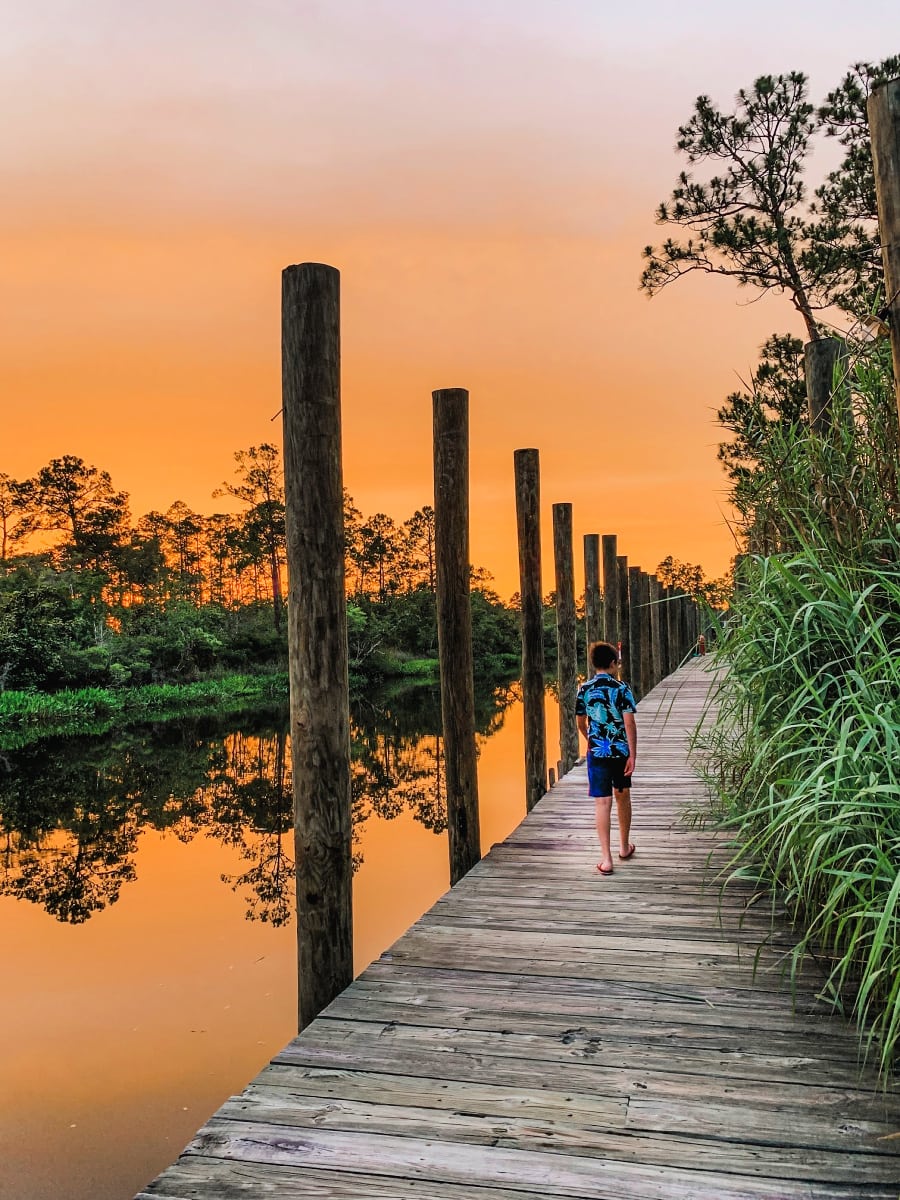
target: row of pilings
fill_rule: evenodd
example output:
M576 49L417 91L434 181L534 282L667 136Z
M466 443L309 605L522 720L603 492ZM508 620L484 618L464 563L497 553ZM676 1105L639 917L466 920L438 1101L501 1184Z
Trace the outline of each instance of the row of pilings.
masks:
M350 734L343 514L340 378L340 278L335 267L308 263L286 268L282 277L282 364L288 588L288 617L298 934L299 1026L303 1029L353 979ZM458 881L480 859L470 592L468 391L456 388L433 392L436 599L451 883ZM540 479L538 450L514 451L520 580L526 787L525 806L530 811L554 780L573 766L580 751L573 707L579 674L571 503L553 504L560 754L555 771L548 769L545 722L546 687L540 525ZM692 653L701 631L702 610L688 595L668 587L618 554L617 535L602 536L602 590L600 534L588 534L584 541L584 595L587 641L608 640L620 649L622 672L639 699Z
M514 464L520 579L522 650L522 678L525 736L526 808L531 810L558 776L567 773L578 759L579 749L574 703L579 678L572 508L570 502L552 505L560 755L555 767L548 767L544 711L545 661L540 528L540 482L539 451L531 448L514 451ZM585 677L593 674L589 652L594 643L604 639L619 650L621 677L629 682L638 701L694 652L702 634L707 638L703 608L684 591L667 585L618 554L618 537L614 534L584 534Z

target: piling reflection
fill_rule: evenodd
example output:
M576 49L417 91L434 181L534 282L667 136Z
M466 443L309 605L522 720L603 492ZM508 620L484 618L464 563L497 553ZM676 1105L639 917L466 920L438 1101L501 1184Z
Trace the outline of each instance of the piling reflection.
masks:
M0 894L37 904L63 923L80 924L118 900L124 887L138 878L142 832L162 831L186 843L198 837L211 838L235 851L241 868L220 878L246 901L246 918L281 925L292 919L294 883L290 746L287 711L281 710L221 726L210 720L180 722L125 731L113 737L50 739L0 756ZM351 716L354 870L362 864L361 830L372 817L390 820L407 811L426 828L440 835L446 830L445 786L437 690L420 688L358 702ZM498 730L515 695L514 684L477 697L477 722L480 742Z

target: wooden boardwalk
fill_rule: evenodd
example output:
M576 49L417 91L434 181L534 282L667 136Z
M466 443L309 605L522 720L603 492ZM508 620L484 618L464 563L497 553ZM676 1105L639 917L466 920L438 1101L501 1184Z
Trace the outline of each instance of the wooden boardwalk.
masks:
M746 893L728 890L721 907L706 861L723 853L720 843L679 823L680 810L702 793L686 761L686 734L699 715L709 682L696 661L661 683L639 706L640 748L634 795L636 856L605 879L594 873L597 851L583 765L564 778L515 831L369 968L238 1096L229 1100L195 1138L178 1162L140 1195L185 1200L253 1200L305 1197L453 1200L544 1200L548 1197L588 1197L592 1200L897 1199L900 1189L900 1099L877 1094L873 1075L858 1072L854 1032L817 1006L814 979L803 977L794 1007L781 971L785 933L768 939L754 973L754 953L771 928L763 905L744 912Z

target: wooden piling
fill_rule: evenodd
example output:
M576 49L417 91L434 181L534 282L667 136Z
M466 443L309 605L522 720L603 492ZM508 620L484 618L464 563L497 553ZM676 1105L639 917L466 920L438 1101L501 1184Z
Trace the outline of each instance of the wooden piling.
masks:
M542 608L541 553L539 518L540 498L539 453L537 449L521 449L514 452L514 457L520 588L522 643L522 681L524 716L526 805L529 812L545 793L547 777L546 734L544 704L544 654Z
M647 695L653 686L652 672L653 654L649 574L641 570L640 577L641 632L641 686L643 695Z
M630 627L629 586L629 572L627 556L616 556L616 573L618 596L618 609L620 656L620 678L629 680L631 673L631 663L629 637Z
M885 279L885 307L890 336L897 407L900 413L900 79L893 79L874 88L867 102L868 123L870 131L880 237Z
M434 501L434 533L437 618L451 885L464 876L480 858L480 848L469 557L469 450L468 391L457 388L433 391Z
M839 338L823 338L805 344L805 378L810 426L813 432L825 437L841 419L841 397L843 389L835 377L845 348Z
M640 699L645 693L643 687L643 622L641 572L640 567L628 567L629 654L629 676L625 678L630 684L636 699Z
M669 641L668 615L670 588L661 586L660 592L661 598L660 615L663 671L664 677L669 675L673 670L671 649Z
M689 657L691 644L690 631L690 606L691 602L690 598L686 593L682 593L680 601L681 649L683 659Z
M620 597L618 578L617 536L608 534L602 536L603 586L603 638L615 647L621 638Z
M557 651L558 667L560 753L562 765L562 774L566 774L578 759L578 733L574 709L577 686L577 645L574 582L573 528L571 503L557 503L552 506L556 600Z
M669 655L667 621L667 588L657 578L659 599L658 606L658 612L660 644L660 661L661 679L666 677L669 673Z
M306 263L286 268L282 275L282 380L288 577L288 618L298 943L298 1018L301 1031L353 980L352 917L351 799L347 636L344 570L343 490L341 453L339 271L323 264Z
M667 674L663 636L662 603L662 586L657 576L653 573L649 578L650 619L652 647L652 686L656 686Z
M683 658L681 624L681 594L679 590L673 587L670 591L669 601L667 607L667 618L670 648L670 661L672 670L677 669L681 664Z
M584 586L586 677L591 677L594 673L590 658L591 645L601 638L600 559L599 534L585 534L584 539Z

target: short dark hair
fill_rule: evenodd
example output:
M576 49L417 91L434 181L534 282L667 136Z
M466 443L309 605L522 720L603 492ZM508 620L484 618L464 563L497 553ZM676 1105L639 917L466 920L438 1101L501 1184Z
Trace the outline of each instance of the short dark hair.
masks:
M600 641L592 644L590 652L590 660L595 669L601 670L613 665L618 662L618 651L613 645L607 642Z

